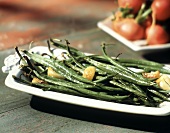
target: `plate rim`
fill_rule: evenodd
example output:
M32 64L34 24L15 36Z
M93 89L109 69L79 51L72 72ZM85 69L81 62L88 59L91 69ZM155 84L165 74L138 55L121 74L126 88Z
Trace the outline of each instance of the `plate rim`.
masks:
M112 111L128 113L135 114L143 115L162 116L166 116L170 114L170 105L169 107L170 103L167 105L160 107L149 107L134 105L111 102L100 100L89 98L78 96L71 95L57 92L47 91L43 91L43 90L36 87L34 87L19 83L12 78L12 75L18 75L21 71L18 66L12 69L7 76L5 80L5 85L9 87L10 88L27 93L33 95L53 100L77 105L82 106L100 109ZM43 46L37 46L31 49L31 50L35 52L35 51L39 51L40 49L45 48L47 49L47 47ZM57 49L57 50L62 51L61 49Z

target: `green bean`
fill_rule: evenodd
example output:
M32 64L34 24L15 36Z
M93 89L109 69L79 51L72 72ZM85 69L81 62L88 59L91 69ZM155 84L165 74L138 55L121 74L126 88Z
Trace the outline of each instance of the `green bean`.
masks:
M152 89L148 89L148 91L152 93L166 101L170 101L167 97L168 96L166 96L163 94L157 91Z
M21 61L22 61L22 63L26 65L27 63L24 58L20 53L17 46L16 48L15 46L15 50L18 55L19 56Z
M104 56L100 55L89 55L85 57L88 57L94 60L104 63L110 63Z
M99 75L106 76L107 74L107 72L103 71L100 69L99 70L96 66L96 71ZM91 64L83 63L81 64L86 67L91 66ZM83 56L83 58L84 58L84 57Z
M123 58L119 58L111 57L112 59L120 63L121 64L136 64L136 67L138 65L151 66L161 68L165 66L164 64L159 63L152 61L141 59L137 59ZM87 56L97 61L104 62L108 63L109 62L104 56L98 55L91 55Z
M127 82L121 81L123 80L118 79L121 84L117 83L119 82L114 82L114 80L109 82L113 83L115 85L119 86L120 88L120 85L122 89L122 86L124 90L134 93L134 94L139 96L138 99L140 99L143 103L144 105L149 106L156 106L158 105L154 103L154 101L147 97L147 94L138 86L134 84L131 84Z
M133 88L142 93L146 93L140 88L141 87L135 84L131 84Z
M33 60L43 64L47 66L49 66L53 68L55 70L60 74L66 77L66 79L67 79L73 82L81 84L85 84L83 83L85 80L85 83L91 83L92 85L97 86L101 88L106 89L104 90L114 91L114 88L110 87L104 86L103 85L98 83L97 85L95 84L97 83L87 80L81 76L78 75L78 77L76 72L73 73L72 69L68 68L62 67L63 65L63 62L61 65L61 62L55 62L57 63L50 61L48 61L50 60L46 58L36 54L30 54L26 51L22 51L31 57L32 60L33 58ZM61 71L61 69L63 68L67 71L63 72ZM58 64L58 70L57 68L56 64L57 66ZM53 63L55 64L50 64Z
M47 41L48 50L51 54L52 58L56 58L56 57L53 52L54 48L52 51L51 48L51 43L48 39Z
M129 92L133 93L138 96L141 97L148 97L142 93L140 93L140 92L133 89L128 86L124 85L114 81L113 79L111 82L110 80L110 83L119 87L120 87L125 90Z
M158 71L164 74L170 74L170 70L162 68L158 68L150 67L146 66L144 69L144 71ZM140 67L140 66L139 65L139 67Z
M18 81L26 83L32 86L36 86L44 88L47 88L47 90L55 90L59 92L70 93L81 95L83 94L88 96L91 97L98 99L110 101L117 101L121 102L123 100L128 98L130 96L116 96L108 95L102 92L97 92L89 90L79 87L73 89L73 90L66 87L61 86L57 86L45 84L36 83L32 83L25 80L23 80L19 78L18 78L15 76L13 76L14 79Z
M118 58L115 60L117 60L121 63L127 63L141 65L149 66L158 67L163 67L164 65L165 64L161 64L153 61L151 61L140 59L134 59L122 58Z
M44 75L41 74L41 76L38 72L37 73L34 69L33 72L36 76L37 77L42 80L46 81L46 82L54 84L63 86L73 88L77 88L75 87L81 86L83 88L97 88L97 87L93 85L83 84L78 84L68 81L61 79L50 77L46 75L42 74Z
M65 65L62 63L55 63L55 67L57 67L61 69L66 73L69 73L66 75L69 75L73 77L71 80L77 79L79 81L90 84L95 85L96 85L96 84L89 80L85 78L84 78L76 73L75 71L69 68Z
M144 91L140 88L140 86L133 83L126 82L121 79L118 79L119 82L124 85L127 86L131 87L132 89L136 89L135 90L140 92L141 93L145 94L146 95Z
M132 82L136 84L147 86L151 86L155 84L155 83L148 80L148 81L139 80L135 78L130 75L124 74L124 72L119 70L117 70L117 68L113 66L104 64L105 63L101 63L86 57L85 60L97 67L104 71L105 71L111 74L114 74L120 77L125 80L130 81L128 82Z
M153 102L146 100L148 99L140 97L140 99L144 104L144 105L153 107L158 106L158 104L154 102L156 100L152 101Z
M120 64L113 59L107 56L105 49L105 44L103 44L102 47L102 51L104 55L106 58L107 60L108 58L108 61L114 65L119 69L122 71L125 71L123 72L127 75L130 73L134 78L136 78L134 77L139 78L139 80L143 80L147 82L148 82L148 79L143 77L143 76L136 73L132 71L126 67Z
M58 62L53 64L56 64L54 65L50 65L50 63L53 63L48 61L50 59L44 58L42 59L44 60L41 60L39 59L43 57L39 56L39 58L37 54L35 57L35 54L31 56L31 55L25 51L25 53L27 53L27 55L28 55L34 60L40 63L45 63L43 64L51 67L55 70L60 74L62 75L69 80L75 82L75 83L84 84L81 82L89 83L93 85L97 86L101 88L103 88L107 90L113 90L115 89L110 87L104 86L102 85L98 83L97 85L96 83L86 79L81 76L77 75L77 73L72 70L73 69L67 68L62 64ZM65 71L66 72L62 73L61 69L63 69L63 67ZM57 68L58 66L58 70ZM43 62L44 61L46 62Z
M75 59L71 52L70 47L68 45L68 41L66 44L67 47L66 47L70 57L71 57L76 65L83 69L85 69L85 67L80 63L76 60L76 57Z
M165 69L162 67L158 67L154 66L156 67L143 65L136 64L126 63L122 63L123 66L132 67L140 68L144 70L145 71L149 72L150 71L160 71L162 73L166 74L170 74L170 70L166 69Z
M29 60L27 56L24 56L24 58L26 61L28 65L32 70L33 68L42 73L46 71L43 67L42 69L42 66L37 66L34 62L33 60Z
M99 79L94 81L96 83L102 82L107 80L113 77L114 76L116 75L108 75L104 77L102 76L101 78L101 75Z
M77 66L67 62L68 61L64 61L65 64L74 70L82 74L83 74L84 70L78 67Z
M59 48L65 49L66 51L67 47L67 46L60 42L55 40L56 39L50 39L50 43L51 41L53 45ZM85 54L83 52L79 51L76 49L72 47L70 47L70 50L72 53L73 54L76 56L84 56Z
M47 58L41 56L37 54L31 54L27 51L24 50L23 52L28 55L31 59L35 61L48 67L51 67L57 72L69 80L73 81L77 83L81 83L82 85L82 81L83 82L95 85L97 84L93 82L84 78L76 73L76 72L69 68L64 65L63 63L59 62L55 62Z
M101 84L99 88L99 85L98 87L95 85L89 85L82 83L80 84L80 82L78 82L79 84L78 86L82 86L84 88L90 88L98 90L106 90L114 92L112 91L119 91L120 93L121 89L116 88L102 85ZM34 72L34 73L37 77L46 81L52 83L56 81L57 81L58 86L59 85L62 85L63 83L60 82L63 82L63 81L62 79L58 79L43 75L42 77L37 75L40 75L35 71L36 70L38 69L33 68L36 66L34 64L31 69L32 69L36 69L35 70L31 70L29 68L29 70ZM64 81L64 85L66 82L68 86L69 85L71 86L78 87L73 85L75 84L76 85L75 83L72 84L71 82L67 83L69 82L65 80ZM34 56L38 57L36 58L41 57L42 59L42 56L34 54ZM47 63L49 59L45 58L44 60L46 60L46 64ZM53 62L49 62L49 64L51 63ZM72 81L74 82L74 80L70 80ZM42 61L41 63L43 64Z
M56 86L47 84L36 83L33 83L26 80L24 80L13 75L13 77L16 81L27 84L34 87L39 87L43 88L43 90L47 90L50 91L48 90L53 91L60 92L70 94L83 96L84 94L81 93L77 91L70 89L66 87L60 86L54 85ZM47 89L44 89L45 87Z

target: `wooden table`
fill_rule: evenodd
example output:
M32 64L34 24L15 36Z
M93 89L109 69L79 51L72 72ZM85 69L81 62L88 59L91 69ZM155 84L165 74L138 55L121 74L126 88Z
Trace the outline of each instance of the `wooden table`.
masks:
M117 3L113 0L67 0L58 1L52 0L48 3L47 0L38 0L36 1L32 0L28 1L18 0L8 0L6 1L1 1L0 4L1 9L0 16L0 27L1 31L0 36L1 41L0 62L0 67L4 66L3 62L5 57L14 53L13 47L17 45L22 48L28 48L28 43L33 40L36 42L32 45L46 45L46 40L50 37L55 37L61 39L68 39L73 47L75 47L85 52L101 54L100 44L104 41L111 44L108 49L108 53L112 56L116 56L120 53L122 53L121 57L144 58L166 63L170 63L170 59L168 57L168 52L150 54L146 55L142 55L131 50L112 37L97 28L96 23L108 16L113 9L116 9ZM123 132L139 133L146 132L169 132L170 130L168 124L170 120L170 116L163 117L159 117L138 115L116 112L85 107L50 100L30 95L26 93L14 90L5 86L4 83L7 74L0 72L0 133L27 133L34 132L51 133L55 132L68 133L100 133Z

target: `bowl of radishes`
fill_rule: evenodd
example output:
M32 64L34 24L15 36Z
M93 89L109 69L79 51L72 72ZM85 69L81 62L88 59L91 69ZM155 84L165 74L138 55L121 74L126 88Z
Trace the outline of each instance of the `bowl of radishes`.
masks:
M169 12L170 6L170 0L118 0L118 7L116 11L114 11L112 15L105 19L99 22L98 23L98 27L100 28L120 41L124 44L129 47L135 51L150 51L163 50L169 48L170 48L170 10Z

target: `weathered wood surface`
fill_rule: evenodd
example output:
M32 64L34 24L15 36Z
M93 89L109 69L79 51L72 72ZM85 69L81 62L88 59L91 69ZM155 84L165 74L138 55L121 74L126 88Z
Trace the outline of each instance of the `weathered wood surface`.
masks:
M35 132L51 132L74 133L87 133L91 132L96 133L100 133L107 132L105 133L116 132L130 132L134 133L138 132L161 131L169 131L169 127L163 123L167 123L170 121L170 117L153 117L114 112L107 111L89 108L73 105L68 104L37 97L21 92L14 90L9 88L4 85L4 80L7 75L0 72L1 75L0 80L1 84L0 91L0 132L5 133L19 133L26 132L24 133ZM116 55L122 52L122 56L126 57L126 56L130 57L141 58L140 56L122 45L118 42L103 32L98 29L94 29L89 31L83 32L68 36L64 36L62 37L70 39L74 46L82 50L94 53L101 54L99 46L102 40L114 43L110 47L108 51L110 55ZM3 63L3 58L12 53L14 50L6 50L0 52L0 56L2 57L0 61L1 62L0 66L2 67ZM47 41L40 41L38 44L38 42L34 45L45 45ZM27 45L21 47L26 48L29 46Z

